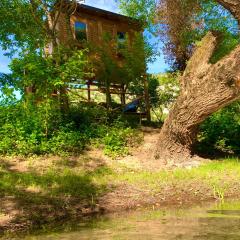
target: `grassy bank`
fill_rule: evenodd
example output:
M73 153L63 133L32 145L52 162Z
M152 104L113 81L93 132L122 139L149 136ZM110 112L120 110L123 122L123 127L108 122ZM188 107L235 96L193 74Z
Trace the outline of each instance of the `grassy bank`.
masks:
M104 157L97 153L93 152L76 157L53 157L9 158L0 158L0 230L1 234L9 232L18 232L49 229L67 222L79 220L94 214L103 214L107 212L118 211L146 206L155 206L159 207L170 205L191 205L198 202L212 199L223 200L228 197L240 196L240 163L238 159L230 159L208 162L196 168L188 169L174 169L148 170L131 166L125 162Z

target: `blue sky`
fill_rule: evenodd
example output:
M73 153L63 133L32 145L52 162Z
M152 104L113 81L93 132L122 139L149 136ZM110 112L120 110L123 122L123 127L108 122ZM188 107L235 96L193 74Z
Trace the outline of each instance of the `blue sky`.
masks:
M114 1L116 0L87 0L84 2L88 5L89 5L107 10L115 12L119 12L119 10L116 2ZM165 63L163 59L163 55L161 54L156 60L155 62L148 65L148 72L151 73L155 73L164 72L168 67ZM9 72L8 64L10 63L10 59L4 56L4 52L0 49L0 72L4 72L5 73ZM158 41L157 39L152 38L151 41L153 42Z

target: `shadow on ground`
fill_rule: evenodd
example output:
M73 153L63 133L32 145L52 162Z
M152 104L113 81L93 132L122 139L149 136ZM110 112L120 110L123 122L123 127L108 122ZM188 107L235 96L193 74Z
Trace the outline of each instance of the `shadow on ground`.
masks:
M214 160L218 160L230 158L240 158L240 153L235 152L231 151L225 151L218 149L213 146L209 145L205 145L200 143L196 143L194 147L193 148L193 152L199 156L203 158Z
M104 174L107 169L105 166L101 166L90 172L73 172L68 168L61 171L55 169L40 173L34 170L21 172L13 168L10 163L0 159L0 235L9 232L16 232L40 230L63 223L67 221L74 221L104 210L98 208L98 198L107 191L107 187L102 184L98 184L94 183L93 178L97 174Z

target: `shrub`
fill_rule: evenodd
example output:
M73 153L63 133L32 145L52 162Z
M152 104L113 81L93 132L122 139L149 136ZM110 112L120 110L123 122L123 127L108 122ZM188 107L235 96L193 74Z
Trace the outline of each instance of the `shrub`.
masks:
M142 139L140 134L136 129L132 129L122 122L118 121L117 121L108 129L107 133L103 139L104 147L104 153L109 156L113 158L115 158L119 156L126 155L129 153L129 146L133 147L134 145L138 144L141 140Z
M211 116L202 124L200 128L200 132L198 137L199 141L198 149L202 151L206 151L211 152L215 150L221 151L229 153L240 153L240 145L239 141L240 131L240 102L235 102L229 106L222 109Z
M13 105L1 107L0 118L0 154L19 154L23 155L36 154L61 154L66 153L75 154L80 152L88 145L94 143L103 146L104 153L114 158L128 153L128 147L139 141L139 136L138 131L130 127L128 123L120 119L114 120L108 118L108 113L103 107L95 105L91 106L83 105L79 107L75 106L71 108L67 118L62 119L58 109L52 106L48 109L49 106L39 105L33 105L29 104L26 108L25 103L20 102L16 105Z

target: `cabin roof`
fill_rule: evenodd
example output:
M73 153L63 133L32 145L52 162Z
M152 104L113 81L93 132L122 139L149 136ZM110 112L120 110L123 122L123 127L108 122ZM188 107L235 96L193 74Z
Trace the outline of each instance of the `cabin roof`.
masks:
M77 8L77 12L80 14L82 12L92 15L103 17L106 19L123 22L129 23L135 25L139 27L142 27L142 25L141 21L138 20L127 16L112 12L98 8L90 6L85 4L81 4L79 3Z

